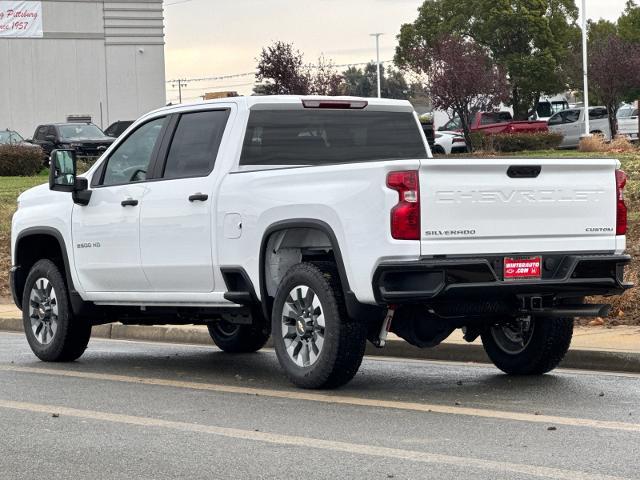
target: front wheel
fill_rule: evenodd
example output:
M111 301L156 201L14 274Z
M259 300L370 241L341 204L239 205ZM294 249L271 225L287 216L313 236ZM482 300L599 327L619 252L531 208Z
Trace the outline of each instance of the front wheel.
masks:
M489 327L481 336L485 351L496 367L508 374L519 375L540 375L548 372L557 367L564 357L568 350L571 342L573 330L573 318L556 319L544 318L532 318L528 320L515 320L511 322L498 324Z
M84 353L89 341L91 332L91 326L88 322L73 316L70 306L65 282L57 266L52 261L44 259L37 262L31 269L26 279L22 302L23 322L25 334L32 350L39 359L51 362L74 361Z
M330 262L320 262L316 264L302 263L291 267L280 283L275 296L272 314L272 337L277 357L288 378L296 385L303 388L334 388L345 384L352 379L357 372L363 359L366 343L366 330L363 324L348 318L336 267Z

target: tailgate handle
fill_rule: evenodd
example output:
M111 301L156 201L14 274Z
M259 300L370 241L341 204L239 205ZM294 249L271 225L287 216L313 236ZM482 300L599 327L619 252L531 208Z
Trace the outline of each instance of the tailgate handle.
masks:
M541 172L541 166L510 166L507 171L507 175L511 178L537 178Z

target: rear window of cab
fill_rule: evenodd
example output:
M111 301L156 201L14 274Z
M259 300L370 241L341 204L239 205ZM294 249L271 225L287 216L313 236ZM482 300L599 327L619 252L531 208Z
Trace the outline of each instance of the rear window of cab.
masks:
M307 109L309 110L257 110L251 111L243 144L240 165L318 165L370 161L425 158L427 154L419 126L413 113L358 110Z

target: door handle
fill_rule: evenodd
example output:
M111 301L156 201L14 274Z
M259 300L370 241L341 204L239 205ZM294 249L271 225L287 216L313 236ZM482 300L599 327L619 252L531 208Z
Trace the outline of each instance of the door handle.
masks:
M191 202L200 201L204 201L208 200L208 196L207 194L199 193L195 193L197 194L190 195L187 199Z
M541 171L541 166L530 165L528 166L510 166L507 171L507 175L511 178L536 178L540 175Z
M124 200L120 203L123 207L130 206L137 206L138 204L138 200L133 199L129 198L129 199Z

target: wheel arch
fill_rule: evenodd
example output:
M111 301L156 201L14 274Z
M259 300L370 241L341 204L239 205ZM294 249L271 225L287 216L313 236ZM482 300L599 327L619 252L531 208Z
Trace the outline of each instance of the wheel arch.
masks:
M58 267L63 276L74 313L78 311L82 304L82 300L77 292L73 283L65 240L60 231L52 227L31 227L20 232L16 238L15 249L15 263L12 278L12 292L14 301L18 308L22 308L21 300L24 292L25 282L31 268L38 260L49 259Z
M333 228L327 223L321 220L308 218L297 218L274 222L264 232L260 246L259 265L259 287L262 311L266 319L270 319L273 300L267 289L266 252L269 241L273 235L286 230L297 229L307 229L319 232L326 237L332 253L338 273L347 311L350 318L366 321L377 318L385 313L379 307L359 302L355 295L351 290L340 245Z

